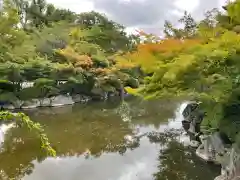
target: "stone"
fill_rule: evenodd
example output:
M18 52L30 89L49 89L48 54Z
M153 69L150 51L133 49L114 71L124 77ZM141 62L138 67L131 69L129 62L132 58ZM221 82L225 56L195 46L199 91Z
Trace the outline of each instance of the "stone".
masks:
M190 122L186 120L183 120L182 123L182 125L185 131L188 131L190 127Z
M200 143L199 142L195 140L191 140L190 142L190 146L194 148L200 147L199 146Z
M214 155L212 149L212 145L210 141L210 136L206 136L202 135L200 136L201 144L197 149L196 151L196 155L205 161L209 162L213 162L214 160Z
M40 106L40 101L37 99L33 99L31 100L25 101L22 106L21 108L24 109L29 109L36 108Z
M199 103L198 103L194 101L189 101L191 102L188 102L186 107L185 108L182 113L183 117L186 118L198 107Z
M16 108L12 105L11 104L7 105L3 105L2 108L5 109L10 110L14 110Z
M218 175L215 179L214 177L214 180L227 180L225 176L221 175L219 177Z
M201 145L197 148L196 153L196 155L205 160L213 162L217 164L223 164L223 162L224 161L220 160L225 158L223 155L226 155L226 146L223 141L221 137L219 132L216 132L210 135L200 135ZM223 156L222 158L219 157ZM228 160L227 161L228 163Z
M22 106L24 102L25 101L17 100L12 103L15 108L16 109L20 109Z
M74 104L74 102L71 96L68 96L60 95L55 97L54 97L49 100L51 100L50 105L52 107L54 107L66 105L70 105Z
M40 107L50 107L51 105L51 100L48 98L44 98L39 100L40 102Z
M200 111L199 107L199 103L197 102L189 102L186 106L182 112L183 117L184 119L182 121L182 125L185 131L186 131L193 134L200 133L200 125L203 119L204 115L204 113Z
M92 99L88 96L77 94L75 95L73 95L72 98L75 103L86 102L87 102Z
M82 102L83 98L83 96L79 94L74 94L76 95L72 95L72 100L76 103Z

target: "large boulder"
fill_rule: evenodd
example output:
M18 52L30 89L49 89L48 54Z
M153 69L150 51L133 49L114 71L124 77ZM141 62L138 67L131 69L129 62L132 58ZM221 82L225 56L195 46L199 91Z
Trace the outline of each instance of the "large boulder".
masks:
M14 110L16 108L12 105L10 104L6 104L1 106L4 110Z
M216 163L217 164L222 164L221 160L218 158L226 153L226 149L228 148L230 144L226 144L226 142L222 137L220 132L216 132L210 135L200 135L200 137L202 144L197 148L196 152L197 156L198 156L206 161L212 161Z
M24 103L23 103L21 108L24 109L29 109L36 108L40 106L40 101L37 99L31 99L33 100L24 101Z
M237 146L233 146L232 148L227 151L224 155L222 159L221 166L222 164L221 175L215 178L214 180L240 180L240 152L238 147Z
M59 106L70 105L74 104L74 102L71 96L57 95L59 96L53 97L49 100L51 100L50 106L55 107Z
M72 94L72 99L75 103L84 102L88 102L91 98L88 96L77 94L73 95Z
M51 100L48 98L42 98L44 99L39 99L40 103L40 107L50 107L51 105Z
M16 109L21 109L22 105L23 105L24 101L20 100L14 100L16 101L12 102L12 104L15 108Z

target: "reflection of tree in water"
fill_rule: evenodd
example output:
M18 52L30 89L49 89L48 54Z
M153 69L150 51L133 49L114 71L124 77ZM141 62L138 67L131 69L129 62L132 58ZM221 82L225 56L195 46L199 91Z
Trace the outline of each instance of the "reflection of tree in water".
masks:
M208 180L212 180L219 174L220 168L212 165L207 164L199 159L195 154L194 150L189 148L184 147L183 144L179 143L178 140L179 136L179 132L171 130L164 133L153 133L148 136L151 142L159 143L159 141L163 145L159 153L159 158L158 156L159 163L158 167L159 171L153 175L155 180Z
M68 110L63 113L60 112L65 108L46 109L41 112L31 112L33 120L41 122L44 126L45 131L54 148L56 149L58 157L75 156L81 156L87 151L89 151L91 157L99 157L104 152L118 152L121 154L125 153L127 149L134 149L140 145L136 142L128 145L123 138L127 135L131 135L133 130L129 128L129 123L123 122L113 109L107 109L107 107L99 108L101 106L80 106L83 108L68 108ZM13 128L6 133L2 151L0 154L0 169L8 176L7 179L21 177L28 173L31 173L34 167L32 163L33 159L39 162L43 161L46 157L42 152L39 145L39 141L26 130L19 128ZM0 179L4 179L3 178L0 173Z
M33 169L34 169L34 165L31 161L36 160L39 162L43 161L47 155L41 150L40 145L40 141L36 139L32 139L31 137L36 137L27 131L27 130L18 128L14 128L10 130L9 130L5 136L5 140L3 144L2 144L0 156L0 169L2 173L0 173L0 179L7 180L11 179L16 180L14 179L18 180L22 178L25 174L31 174ZM24 133L19 133L22 132L26 132L26 134ZM26 142L26 138L27 140L28 138L27 143ZM24 135L28 134L28 136Z
M160 110L159 101L153 102L143 102L140 100L135 100L131 101L127 101L128 105L126 111L121 111L132 118L131 123L122 121L120 114L115 112L119 106L119 102L115 102L114 105L106 103L96 103L85 105L68 106L61 108L43 108L39 110L28 112L32 119L36 121L41 122L53 146L56 150L59 157L74 156L81 156L88 150L90 153L90 157L99 157L105 152L116 152L123 154L128 150L132 150L140 146L139 141L134 141L131 143L126 143L124 137L127 135L134 135L133 130L130 125L132 124L139 124L139 121L146 125L154 124L158 127L164 117L171 116L172 105L166 106ZM46 156L41 150L39 146L39 142L29 133L23 129L14 128L6 134L2 153L0 153L0 170L3 170L8 177L7 179L19 177L31 172L34 168L33 160L37 160L39 162L45 160ZM21 137L21 139L16 140L16 137ZM0 173L0 179L2 178Z
M174 118L175 112L174 110L177 108L177 101L173 100L174 101L166 100L153 100L145 101L141 99L136 98L130 101L126 101L117 109L117 113L121 114L122 118L126 120L127 121L131 121L132 124L136 124L145 126L148 125L153 125L157 130L161 124L169 119Z

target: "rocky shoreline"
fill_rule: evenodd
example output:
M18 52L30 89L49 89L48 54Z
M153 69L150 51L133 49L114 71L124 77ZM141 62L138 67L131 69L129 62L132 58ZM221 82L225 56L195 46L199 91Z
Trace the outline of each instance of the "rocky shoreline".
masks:
M71 105L77 103L85 103L95 99L92 97L84 95L77 94L75 95L60 95L49 98L37 99L33 99L25 101L19 100L12 102L14 103L9 103L3 104L5 103L0 104L1 109L7 110L22 109L32 109L42 107L58 107L67 105ZM115 94L106 93L102 96L100 96L96 99L99 100L106 100L110 98L111 97L117 97L117 95ZM128 96L128 94L127 93L122 96Z
M200 112L199 103L195 102L189 102L182 113L184 119L182 123L184 129L190 137L192 147L196 148L196 155L203 160L207 162L211 162L218 165L221 165L221 174L213 180L235 180L240 179L240 149L236 145L231 143L231 142L226 135L222 133L217 130L214 132L202 132L200 129L200 125L204 117L204 113Z
M100 100L100 101L109 99L111 97L118 97L121 99L125 98L124 97L129 95L126 91L123 86L121 88L115 91L112 91L108 92L103 90L102 88L98 87L93 88L90 92L82 93L65 93L67 92L62 93L60 92L50 96L44 97L44 95L34 97L30 98L31 96L27 98L28 94L25 94L26 97L22 99L23 98L19 97L12 93L10 93L11 95L7 94L7 96L2 99L0 99L0 109L3 110L25 109L32 109L40 107L56 107L75 104L76 103L84 103L93 100ZM27 88L33 88L35 83L31 82L24 82L20 84L20 85L23 90ZM57 83L63 84L67 83L64 81L60 81ZM30 93L32 92L27 92Z
M52 98L35 99L24 101L18 100L8 104L3 104L1 107L4 109L10 110L19 109L31 109L41 107L55 107L67 105L71 105L75 103L84 102L91 100L91 98L87 96L79 95L72 96L68 95L57 95L59 96L51 97Z

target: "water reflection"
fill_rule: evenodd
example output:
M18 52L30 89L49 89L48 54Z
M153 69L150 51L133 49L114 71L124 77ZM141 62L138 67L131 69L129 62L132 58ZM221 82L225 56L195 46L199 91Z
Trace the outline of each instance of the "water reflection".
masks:
M172 121L179 118L179 114L174 114L177 104L172 102L160 101L143 102L142 100L135 99L131 99L124 104L120 104L116 101L109 103L94 103L82 105L77 105L51 109L47 108L27 112L34 120L39 122L44 125L47 134L50 140L57 152L57 158L52 158L48 157L40 150L39 143L34 136L23 129L11 129L5 136L5 140L0 158L0 168L4 174L0 175L0 180L4 176L8 179L13 178L27 180L77 180L81 179L85 180L152 180L175 179L184 180L186 175L190 180L192 176L187 176L187 174L196 174L201 180L200 171L209 172L209 177L215 176L215 170L210 170L202 164L196 164L196 170L190 162L193 155L186 154L184 150L185 147L179 144L179 136L181 132L179 121ZM129 142L126 136L133 137ZM196 158L193 158L193 163L195 163ZM169 131L171 127L175 131ZM178 173L182 174L177 178Z

